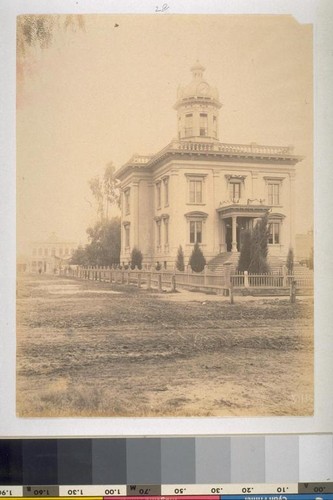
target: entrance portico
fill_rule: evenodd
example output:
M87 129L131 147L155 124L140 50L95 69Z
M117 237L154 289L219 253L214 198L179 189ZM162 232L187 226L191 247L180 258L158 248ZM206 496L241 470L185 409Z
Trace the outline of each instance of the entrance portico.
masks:
M241 247L242 235L243 231L250 230L254 227L256 220L263 217L270 209L270 207L262 205L247 205L231 204L233 205L222 206L217 209L220 220L220 252L239 252Z

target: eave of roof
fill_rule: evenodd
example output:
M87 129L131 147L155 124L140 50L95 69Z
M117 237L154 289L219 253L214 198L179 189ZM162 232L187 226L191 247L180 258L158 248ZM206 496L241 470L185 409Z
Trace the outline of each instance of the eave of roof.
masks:
M153 156L143 156L135 155L116 172L116 177L120 179L126 173L130 170L136 169L149 171L157 164L170 157L205 157L205 159L239 161L248 162L253 160L262 162L269 161L290 164L295 164L303 160L304 157L293 154L293 148L290 146L270 146L258 145L254 143L250 144L231 144L215 142L177 141L173 141Z

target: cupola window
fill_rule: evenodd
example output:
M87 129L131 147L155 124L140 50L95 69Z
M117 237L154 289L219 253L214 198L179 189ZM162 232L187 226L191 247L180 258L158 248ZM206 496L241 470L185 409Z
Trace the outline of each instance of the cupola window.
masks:
M186 114L185 117L185 137L191 137L193 134L193 115L192 113L190 114Z
M200 113L200 136L207 136L208 134L208 117L206 113Z

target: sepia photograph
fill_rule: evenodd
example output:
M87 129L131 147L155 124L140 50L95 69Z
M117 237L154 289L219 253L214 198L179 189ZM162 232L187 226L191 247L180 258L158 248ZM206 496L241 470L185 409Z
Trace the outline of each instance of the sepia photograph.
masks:
M314 416L314 309L313 130L313 27L287 15L170 14L168 4L160 4L154 14L24 14L17 16L16 89L16 212L17 248L16 331L16 413L18 417L257 417Z

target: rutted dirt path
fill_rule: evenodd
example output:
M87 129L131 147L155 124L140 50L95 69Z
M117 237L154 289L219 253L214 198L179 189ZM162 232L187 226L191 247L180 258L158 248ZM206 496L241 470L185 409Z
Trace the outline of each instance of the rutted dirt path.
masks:
M17 304L18 315L17 338L17 412L19 416L190 416L311 415L313 408L313 370L312 305L309 298L292 306L287 299L261 299L237 298L236 304L231 306L226 298L187 292L176 294L159 294L123 285L78 281L56 277L26 276L19 280Z

